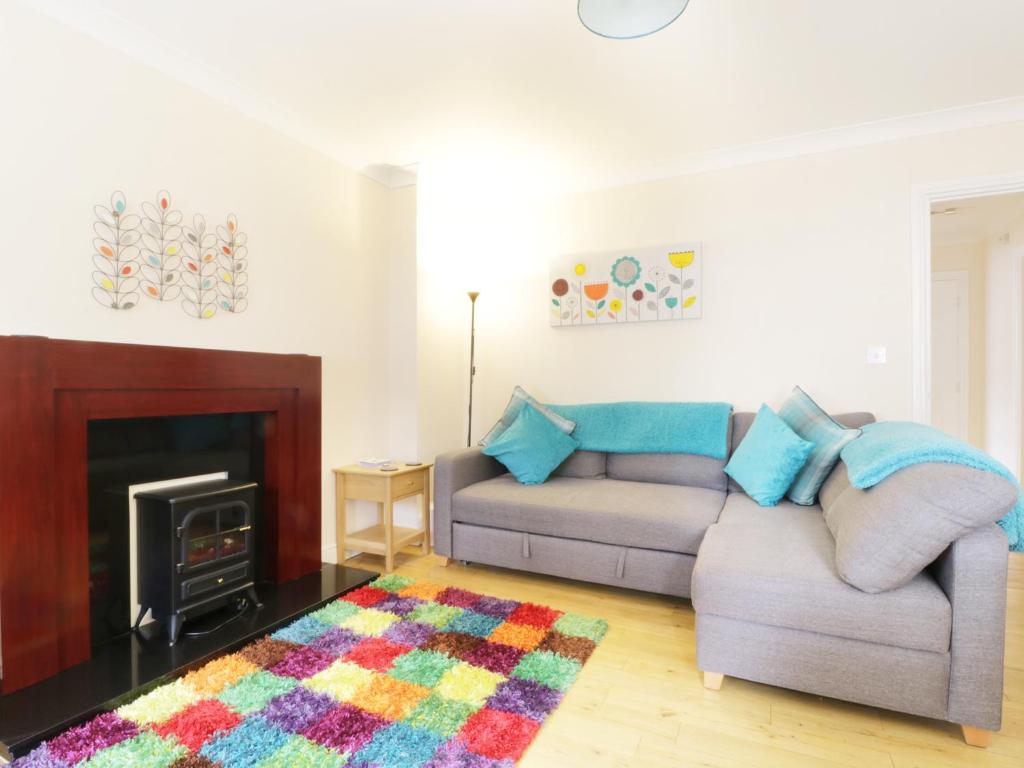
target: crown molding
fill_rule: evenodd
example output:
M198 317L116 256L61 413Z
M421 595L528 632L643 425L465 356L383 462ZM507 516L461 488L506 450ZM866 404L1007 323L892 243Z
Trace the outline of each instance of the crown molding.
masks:
M117 50L137 61L205 94L216 101L231 107L248 117L386 186L390 186L394 175L389 166L372 164L351 147L345 145L329 132L315 122L241 84L225 73L192 56L166 40L88 0L20 0L24 5L101 43Z
M419 163L415 163L401 166L383 164L368 165L364 171L393 189L416 185L418 180Z
M798 134L761 142L732 146L689 155L657 167L594 178L588 186L592 189L602 189L705 173L712 171L858 147L966 129L1024 121L1024 95L1008 98Z

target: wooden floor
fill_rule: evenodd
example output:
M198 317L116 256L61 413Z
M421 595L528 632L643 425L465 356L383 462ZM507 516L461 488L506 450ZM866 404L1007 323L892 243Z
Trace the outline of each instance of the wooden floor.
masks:
M679 768L690 766L757 767L846 766L892 768L963 766L1024 767L1024 555L1011 555L1003 728L986 751L964 745L957 726L727 678L720 692L705 691L695 665L694 614L689 601L474 565L441 567L438 557L399 554L395 572L502 597L530 601L607 619L611 628L558 710L550 717L520 763L522 768L612 767ZM363 555L346 562L350 565L381 571L384 562L377 556Z

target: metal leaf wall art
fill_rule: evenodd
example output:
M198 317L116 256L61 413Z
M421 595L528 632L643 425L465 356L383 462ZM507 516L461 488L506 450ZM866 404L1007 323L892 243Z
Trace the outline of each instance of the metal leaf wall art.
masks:
M185 237L183 241L185 252L181 273L182 277L182 307L188 315L201 319L210 319L216 314L217 308L215 301L216 289L216 265L214 249L217 243L216 235L206 231L206 220L197 213L193 219L193 227L184 227Z
M115 190L110 199L110 209L100 204L93 207L96 217L93 262L96 268L92 275L95 286L92 290L92 295L101 305L117 310L126 310L137 306L139 299L138 259L139 219L137 215L127 213L127 202L123 192Z
M238 231L236 215L230 213L226 220L226 226L217 226L218 244L217 260L219 264L217 289L220 295L219 304L226 311L234 313L244 312L247 306L247 258L246 233Z
M165 189L157 193L156 204L147 201L142 203L143 216L141 224L142 261L141 265L142 283L145 295L157 301L173 301L180 295L181 231L182 212L170 207L170 194Z
M183 225L183 212L173 208L170 192L160 189L153 202L147 201L141 204L142 216L128 212L125 193L116 190L110 197L110 207L95 205L93 272L93 296L98 303L111 309L124 310L138 306L142 293L154 301L167 303L179 300L186 315L204 320L212 319L220 308L231 315L245 312L248 302L247 235L239 231L236 216L229 213L224 224L209 232L203 215L193 215L192 226Z

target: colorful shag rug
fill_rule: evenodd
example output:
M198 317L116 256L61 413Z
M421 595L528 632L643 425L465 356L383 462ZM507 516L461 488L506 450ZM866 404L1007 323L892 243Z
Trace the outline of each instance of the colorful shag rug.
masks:
M235 653L220 658L115 710L59 735L13 763L20 768L197 768L215 766L234 768L509 768L519 759L547 716L555 709L608 627L605 622L532 604L494 598L455 588L388 574Z

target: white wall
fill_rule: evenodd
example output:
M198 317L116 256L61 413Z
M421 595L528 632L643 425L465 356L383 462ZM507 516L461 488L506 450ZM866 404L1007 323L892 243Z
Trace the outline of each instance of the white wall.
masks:
M311 354L323 357L323 517L324 557L334 559L334 491L328 468L389 450L389 262L391 251L391 191L170 79L17 4L4 2L0 6L0 207L4 236L0 290L0 334L39 334L63 338ZM233 211L249 239L251 300L247 313L204 321L187 318L179 306L146 303L125 313L100 307L91 296L93 205L105 202L117 188L125 190L133 207L165 187L188 216L201 211L213 225Z
M420 397L431 409L420 417L421 444L435 451L462 445L464 427L467 302L460 298L466 266L482 267L478 346L480 378L477 436L496 418L516 382L551 402L633 399L723 399L750 410L764 401L777 405L795 383L802 385L829 410L869 409L882 418L911 418L911 189L916 184L1024 169L1024 124L1014 123L828 152L548 200L537 200L528 177L478 162L455 178L449 169L421 168L418 257L420 264ZM554 329L547 326L548 261L556 255L672 242L699 239L704 245L705 316L700 321ZM865 364L867 346L885 345L889 363L880 367Z

